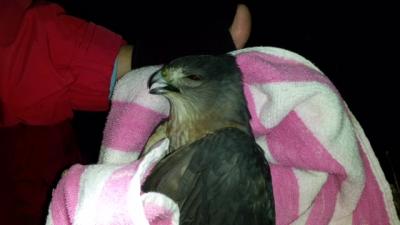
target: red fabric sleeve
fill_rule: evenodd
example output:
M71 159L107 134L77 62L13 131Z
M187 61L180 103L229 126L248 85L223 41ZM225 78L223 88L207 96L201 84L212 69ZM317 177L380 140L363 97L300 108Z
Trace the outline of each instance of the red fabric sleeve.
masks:
M69 77L73 80L69 87L68 95L72 109L87 110L106 110L109 105L108 96L109 94L110 80L116 56L121 46L125 43L120 36L102 27L64 14L60 11L56 20L48 25L48 30L51 58L56 68L60 73Z
M73 110L107 110L109 103L108 98L110 81L115 58L120 48L125 42L121 37L104 28L88 22L66 15L58 5L50 4L35 7L27 11L18 34L14 42L8 46L0 46L0 126L8 126L20 123L35 125L47 125L56 123L72 117Z
M73 109L96 111L99 110L107 110L109 103L108 99L109 93L110 80L116 56L120 48L124 43L121 37L102 27L76 18L61 14L55 22L48 25L48 30L51 58L57 70L62 74L73 80L69 87L68 96Z

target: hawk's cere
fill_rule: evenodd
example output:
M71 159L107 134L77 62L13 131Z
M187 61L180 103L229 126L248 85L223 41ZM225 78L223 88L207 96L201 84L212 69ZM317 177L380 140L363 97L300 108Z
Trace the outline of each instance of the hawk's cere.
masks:
M152 173L147 179L143 186L144 191L157 191L165 194L178 203L180 210L180 224L216 225L221 224L227 225L234 224L274 224L274 205L271 180L268 166L262 150L256 143L251 131L249 122L250 118L242 88L241 74L233 56L227 55L218 56L201 55L183 57L173 61L152 75L148 83L151 93L165 96L171 104L170 119L159 127L149 141L149 145L164 137L168 137L170 141L170 154L157 164Z

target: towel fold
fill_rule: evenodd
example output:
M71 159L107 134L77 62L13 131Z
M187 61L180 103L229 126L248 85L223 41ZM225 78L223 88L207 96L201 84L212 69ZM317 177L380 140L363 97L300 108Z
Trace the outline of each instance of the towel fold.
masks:
M297 224L322 225L328 224L347 225L377 225L400 224L393 202L391 191L377 159L361 127L334 86L324 74L310 62L299 55L283 49L267 47L255 47L232 52L243 74L244 91L252 118L251 125L258 144L263 148L266 158L270 164L274 193L277 225ZM132 71L118 82L112 100L112 106L105 129L99 164L90 166L75 166L62 178L54 192L46 224L160 224L154 219L166 218L163 224L178 224L179 211L175 203L166 196L155 193L140 193L140 184L143 180L153 164L157 162L168 144L166 140L144 159L139 161L137 159L149 136L160 121L168 117L169 107L168 103L163 97L149 94L146 85L148 77L160 66L151 66Z

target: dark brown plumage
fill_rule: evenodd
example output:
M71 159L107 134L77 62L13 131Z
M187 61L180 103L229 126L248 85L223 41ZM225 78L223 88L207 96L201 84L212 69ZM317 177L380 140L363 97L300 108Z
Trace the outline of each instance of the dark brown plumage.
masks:
M181 213L180 224L192 225L199 224L219 225L250 224L261 225L274 224L274 203L269 169L262 150L256 143L251 131L249 122L250 118L242 88L240 71L236 64L234 57L228 55L220 56L190 56L177 59L165 66L151 77L149 81L150 93L163 95L170 101L171 107L170 119L160 126L153 138L149 139L151 143L165 136L171 140L170 153L158 163L143 185L143 191L157 191L165 194L178 203Z

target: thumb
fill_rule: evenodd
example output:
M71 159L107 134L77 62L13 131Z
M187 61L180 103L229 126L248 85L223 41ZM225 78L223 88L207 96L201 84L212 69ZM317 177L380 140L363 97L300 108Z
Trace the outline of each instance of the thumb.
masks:
M238 4L235 16L233 21L229 29L232 38L235 45L236 49L240 49L244 47L250 36L251 30L251 15L250 11L246 5L242 4Z

